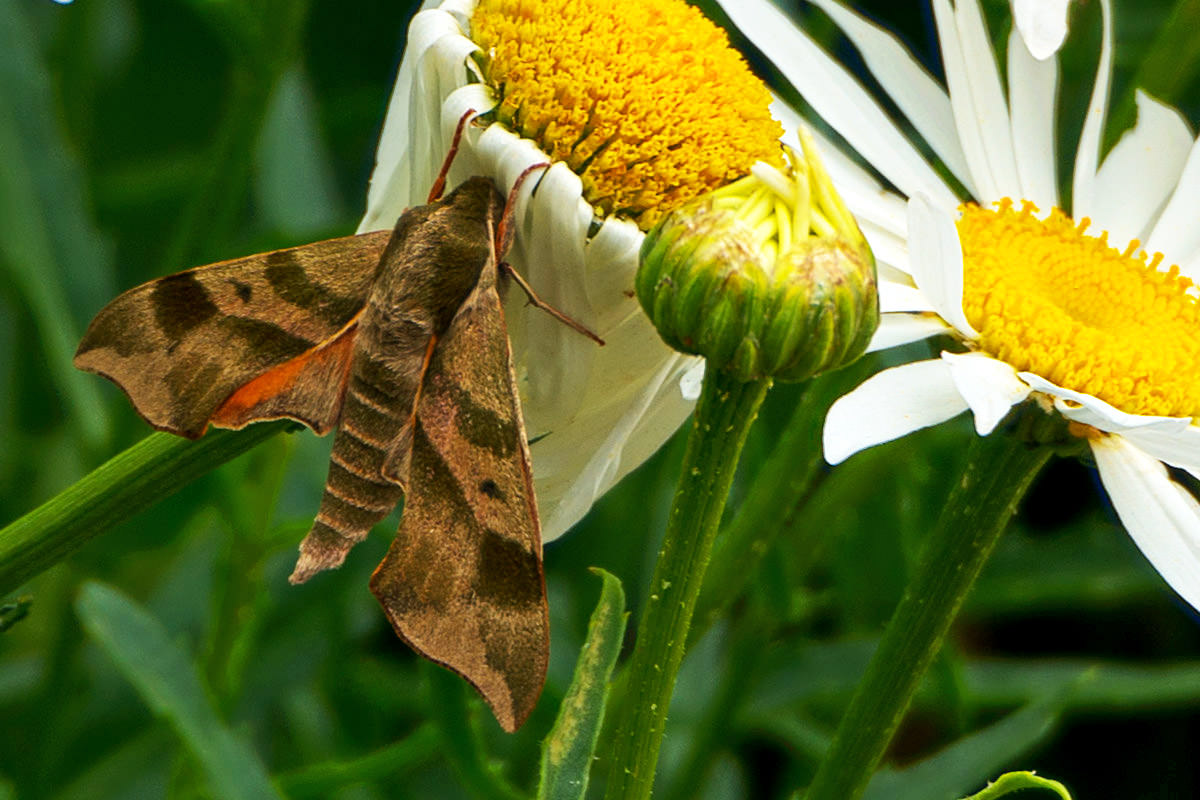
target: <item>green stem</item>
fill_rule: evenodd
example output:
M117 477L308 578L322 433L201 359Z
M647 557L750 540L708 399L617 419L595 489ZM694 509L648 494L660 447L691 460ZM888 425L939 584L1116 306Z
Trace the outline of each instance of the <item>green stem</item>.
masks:
M757 573L760 563L777 539L787 536L789 551L811 550L811 541L818 538L819 531L794 530L823 461L820 445L820 429L826 408L817 409L816 393L805 391L769 456L749 481L749 491L730 521L726 525L716 546L716 557L705 578L697 605L694 625L689 633L689 644L694 644L728 609L744 592Z
M806 795L804 800L853 800L860 797L887 747L922 678L939 649L954 618L1033 478L1053 453L1047 447L1031 447L1015 437L999 434L973 440L962 477L955 483L938 524L925 545L921 559L839 725L835 738Z
M659 750L676 677L686 648L688 630L736 466L749 429L770 385L770 381L739 383L717 370L707 371L688 442L670 516L646 604L639 623L637 643L627 671L630 683L618 715L606 796L609 800L639 800L650 797Z
M111 459L42 505L0 530L0 596L12 591L30 578L65 558L93 537L178 490L190 482L292 425L289 421L254 425L245 431L214 431L195 442L164 433L154 433Z

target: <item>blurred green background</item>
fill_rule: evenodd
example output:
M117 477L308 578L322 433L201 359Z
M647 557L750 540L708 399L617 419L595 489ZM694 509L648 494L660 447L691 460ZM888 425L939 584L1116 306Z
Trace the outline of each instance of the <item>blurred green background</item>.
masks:
M539 748L569 678L600 584L585 567L599 565L622 578L632 609L640 608L681 455L679 437L605 498L573 533L545 549L553 638L550 678L540 706L522 732L507 737L457 681L419 662L393 635L365 586L396 525L392 518L337 571L295 588L285 581L319 498L330 442L305 433L278 437L108 533L5 599L10 629L0 634L0 798L250 797L270 789L294 798L506 797L496 771L521 788L533 784ZM183 267L350 232L357 222L412 3L285 0L0 0L0 524L21 515L148 432L117 389L70 366L74 345L90 317L118 291ZM1032 768L1065 782L1078 797L1200 797L1200 632L1196 616L1164 585L1120 529L1086 465L1056 461L1038 483L980 582L871 790L873 798L948 798L966 794L1006 769ZM759 563L718 553L719 572L701 605L721 610L686 662L668 728L658 798L783 798L808 781L953 478L971 429L965 419L865 452L832 472L815 461L822 408L884 362L875 358L805 387L777 386L753 432L731 507L751 509L733 524L777 533ZM1198 2L1117 2L1116 116L1127 121L1135 82L1200 119L1195 80ZM1086 101L1099 36L1096 3L1077 9L1078 30L1066 53L1065 112L1076 120ZM874 2L860 7L892 26L936 70L931 21L921 5ZM773 475L803 476L811 466L816 475L800 500L763 495ZM767 459L788 424L801 425L800 448ZM987 0L995 38L1005 33L1007 2ZM815 17L812 24L850 64L856 57ZM463 707L470 710L472 738L453 732Z

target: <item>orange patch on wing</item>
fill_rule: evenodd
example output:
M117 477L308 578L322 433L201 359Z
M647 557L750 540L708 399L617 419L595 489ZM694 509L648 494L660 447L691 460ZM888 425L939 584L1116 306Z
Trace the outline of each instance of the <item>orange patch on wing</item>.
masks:
M298 392L308 396L320 395L327 391L330 379L336 377L340 386L344 384L350 366L357 327L356 323L348 326L336 337L259 376L235 390L213 414L209 421L214 426L238 429L254 421L280 417L279 413L272 413L273 407L289 404L277 402ZM320 433L326 432L333 420L311 419L300 419ZM292 412L281 416L295 416Z

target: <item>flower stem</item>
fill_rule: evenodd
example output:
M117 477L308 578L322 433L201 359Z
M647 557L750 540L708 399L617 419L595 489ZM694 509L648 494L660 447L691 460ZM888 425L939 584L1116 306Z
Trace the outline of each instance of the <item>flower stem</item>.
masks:
M643 800L650 797L658 755L676 677L685 651L689 627L738 459L749 429L770 386L769 380L740 383L718 369L707 370L697 405L670 516L648 596L637 630L638 638L628 670L630 684L618 713L606 797L610 800Z
M840 723L831 746L805 796L805 800L855 800L861 796L903 716L926 670L939 650L951 624L1022 497L1053 452L1047 447L1031 446L1011 436L1001 434L974 438L963 474L954 487L910 581Z
M195 442L164 433L153 433L100 466L40 506L0 530L0 595L10 592L32 577L68 556L93 537L176 491L188 483L292 425L288 422L272 422L253 426L245 431L214 431Z

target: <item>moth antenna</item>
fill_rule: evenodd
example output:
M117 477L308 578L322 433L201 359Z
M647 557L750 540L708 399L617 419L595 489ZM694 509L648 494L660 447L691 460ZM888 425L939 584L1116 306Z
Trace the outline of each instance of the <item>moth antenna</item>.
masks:
M581 323L541 299L519 273L507 262L500 262L499 268L513 279L526 294L531 305L544 311L571 328L594 341L601 346L605 345L605 341Z
M440 199L444 191L449 169L456 155L464 132L467 125L476 113L474 109L468 109L459 119L446 157L432 186L426 203L432 203Z
M500 257L507 253L512 244L515 234L515 230L510 222L515 209L517 196L524 182L534 170L548 169L551 165L547 162L540 162L527 167L517 178L512 187L506 200L504 210L496 228L496 251Z

